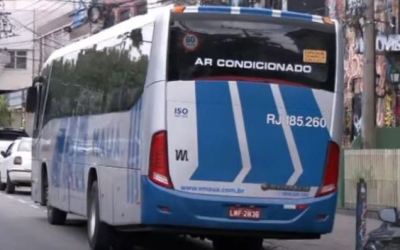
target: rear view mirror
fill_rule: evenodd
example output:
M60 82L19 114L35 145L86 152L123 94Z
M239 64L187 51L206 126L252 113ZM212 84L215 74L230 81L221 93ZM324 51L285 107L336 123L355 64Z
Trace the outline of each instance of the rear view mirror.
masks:
M397 221L397 209L395 208L384 208L386 209L381 209L379 212L379 219L385 222L392 223L396 223Z
M4 151L2 151L0 152L4 159L5 157L6 159L6 152Z
M38 104L38 99L39 101L38 95L40 91L41 87L45 82L45 78L41 76L38 76L34 78L32 83L32 87L28 88L28 90L26 104L25 108L27 112L32 113L35 111L36 107Z
M36 108L37 96L37 87L36 86L28 88L27 98L26 102L26 106L25 108L27 112L32 113L34 112Z

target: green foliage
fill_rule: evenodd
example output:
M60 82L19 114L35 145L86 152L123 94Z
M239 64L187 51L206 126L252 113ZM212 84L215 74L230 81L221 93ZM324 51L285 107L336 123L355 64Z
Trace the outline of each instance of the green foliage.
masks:
M9 110L8 109L8 104L6 99L5 96L1 96L0 94L0 127L9 127L11 124L11 114Z

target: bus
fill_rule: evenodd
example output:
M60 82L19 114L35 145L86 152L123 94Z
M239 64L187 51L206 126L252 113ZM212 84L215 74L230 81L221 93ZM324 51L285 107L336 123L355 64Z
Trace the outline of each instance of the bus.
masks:
M340 28L338 22L329 18L299 13L257 8L213 6L175 6L161 9L129 19L106 30L57 50L49 58L28 92L27 109L35 111L32 178L32 200L47 206L49 224L63 224L68 213L86 217L88 238L91 249L106 249L121 232L165 232L203 237L212 240L215 249L259 249L265 238L292 239L316 239L332 230L335 214L343 108L343 61Z

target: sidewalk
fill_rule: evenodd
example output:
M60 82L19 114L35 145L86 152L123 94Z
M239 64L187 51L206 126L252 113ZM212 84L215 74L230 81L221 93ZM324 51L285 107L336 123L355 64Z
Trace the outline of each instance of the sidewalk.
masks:
M264 250L325 250L355 250L355 221L354 210L340 209L336 213L334 228L332 233L323 236L318 240L265 240L264 245ZM367 232L378 227L382 223L376 219L368 218L367 221Z
M355 209L345 208L337 208L336 211L337 214L352 216L356 217L355 216ZM372 219L379 220L378 215L378 211L372 210L368 210L367 213L367 218Z

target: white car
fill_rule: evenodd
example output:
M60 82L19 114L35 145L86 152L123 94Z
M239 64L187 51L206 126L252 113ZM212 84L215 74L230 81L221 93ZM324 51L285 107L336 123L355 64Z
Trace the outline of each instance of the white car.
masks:
M32 138L27 137L23 137L16 140L8 147L6 151L1 151L2 158L0 161L0 190L6 190L6 193L13 193L15 190L15 186L31 186L31 158Z

